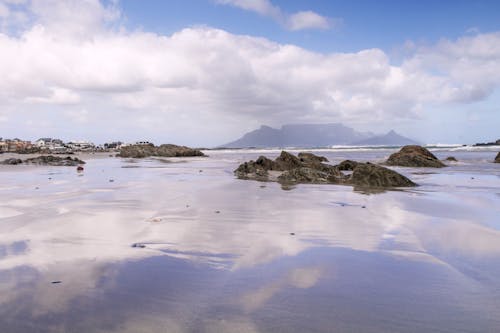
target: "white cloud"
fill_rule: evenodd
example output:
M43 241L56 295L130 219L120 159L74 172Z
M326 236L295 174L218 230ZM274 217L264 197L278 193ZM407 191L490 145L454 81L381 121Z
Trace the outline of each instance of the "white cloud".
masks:
M50 29L52 33L68 35L73 38L78 37L88 37L97 32L96 29L103 29L107 23L113 22L120 17L120 13L113 1L110 5L105 6L98 0L67 0L63 1L57 0L31 0L30 9L35 17L35 23Z
M57 0L0 0L0 30L7 33L18 29L29 28L29 24L34 25L38 24L51 29L52 32L61 35L70 35L74 38L81 37L88 37L95 33L94 29L101 29L114 22L121 16L116 1L112 1L105 5L98 0L67 0L63 1Z
M211 28L188 28L168 36L145 32L129 32L108 26L120 15L117 9L90 0L85 2L67 2L48 13L34 3L30 15L37 14L31 26L15 35L0 34L0 108L4 119L14 119L16 114L28 114L34 125L25 131L35 131L37 120L56 121L59 111L74 107L77 113L87 109L83 119L98 133L105 120L114 122L117 135L134 133L138 136L158 137L167 129L172 138L213 137L213 142L198 143L205 145L221 143L235 135L263 123L274 125L293 122L321 122L332 121L357 123L418 118L426 105L472 102L486 99L500 84L500 33L480 34L455 40L443 40L435 45L423 47L415 45L412 52L400 65L393 65L388 55L380 49L370 49L352 53L320 54L292 45L284 45L262 38L238 35Z
M280 18L282 14L279 7L275 6L268 0L216 0L216 2L220 4L229 5L240 8L246 10L252 11L264 16L269 16L277 19L281 19Z
M294 31L298 30L311 29L320 29L325 30L330 28L331 24L327 18L316 13L311 11L302 11L296 13L292 15L288 18L288 26L290 30Z
M312 11L302 11L292 14L288 14L283 11L277 6L273 5L269 0L215 0L217 4L230 5L245 10L251 11L263 16L271 17L286 28L293 31L312 29L318 29L322 30L331 29L333 20L320 15Z
M73 91L64 88L56 87L51 89L49 95L45 96L33 97L27 97L26 102L35 104L39 103L56 104L78 104L81 100L79 95Z

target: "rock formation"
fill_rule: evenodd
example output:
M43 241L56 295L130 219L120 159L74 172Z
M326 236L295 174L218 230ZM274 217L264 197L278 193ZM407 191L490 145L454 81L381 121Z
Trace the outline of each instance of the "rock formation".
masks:
M409 187L416 186L416 184L406 177L390 169L377 165L369 163L357 163L350 178L346 182L361 187Z
M439 168L447 166L441 162L430 152L426 148L416 145L409 145L403 147L400 151L395 153L390 156L386 163L388 165L394 166L415 167L430 167Z
M282 183L290 184L301 183L330 183L329 178L331 178L330 174L322 171L307 167L299 167L294 169L288 170L284 172L278 176L278 181Z
M261 155L256 161L250 160L252 161L242 163L234 172L237 177L243 179L249 179L260 180L264 181L268 180L270 170L276 170L277 166L275 162Z
M66 157L62 157L49 155L43 155L36 157L27 159L23 161L21 159L11 158L3 161L0 164L6 164L10 165L25 164L44 165L51 166L77 166L85 163L85 162L77 158Z
M495 163L500 163L500 152L499 152L496 157L495 159Z
M7 165L15 165L23 163L21 159L13 158L9 158L5 160L0 163L0 164Z
M358 162L350 160L344 160L346 161L342 161L338 166L339 170L344 171L353 171L356 166L357 166Z
M404 176L394 171L384 167L369 163L363 163L347 160L335 166L323 163L326 159L322 157L309 153L307 155L301 154L297 157L287 152L283 151L280 156L273 161L261 155L256 161L243 162L234 172L237 177L243 179L250 179L262 181L275 181L285 184L312 183L315 184L336 184L351 185L359 187L404 187L415 186L417 185ZM352 174L345 174L340 171L345 170L352 171Z
M303 164L298 157L295 156L285 151L282 151L279 157L275 159L275 162L278 168L277 170L285 171L288 170L301 167Z
M455 157L451 156L448 157L444 160L446 161L453 162L457 162L457 159Z
M302 162L306 163L323 162L328 162L328 160L326 157L314 155L314 154L306 152L300 152L298 155L299 160Z
M155 146L152 144L140 144L136 145L132 145L126 146L121 147L118 157L141 158L153 156L166 157L185 157L202 156L206 156L199 150L194 149L184 146L179 146L171 144L163 144L159 146Z
M474 144L473 146L495 146L500 145L500 139L497 140L493 142L479 143Z
M27 159L22 162L28 164L44 165L55 166L77 166L86 163L78 158L67 157L63 157L48 155L43 155L41 156Z

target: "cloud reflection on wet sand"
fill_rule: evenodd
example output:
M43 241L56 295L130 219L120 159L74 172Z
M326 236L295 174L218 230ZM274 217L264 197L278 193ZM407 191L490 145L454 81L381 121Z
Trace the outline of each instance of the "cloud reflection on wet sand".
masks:
M500 255L500 233L492 219L498 212L498 197L491 193L481 193L486 200L473 200L467 193L427 192L423 188L416 192L395 191L372 195L358 194L348 187L304 185L285 192L276 184L267 184L264 188L258 183L237 180L226 174L225 164L213 160L178 164L160 163L167 168L121 168L123 161L100 159L89 163L83 177L77 177L69 171L52 177L62 179L40 186L40 192L24 190L44 181L46 169L33 169L34 175L18 190L11 190L17 180L14 172L1 189L0 240L0 304L7 307L29 298L31 314L36 317L51 313L63 313L71 308L72 301L81 296L101 298L106 289L116 288L117 269L111 267L163 256L184 260L211 270L219 270L234 274L259 269L288 258L293 258L316 248L345 249L399 258L404 261L434 265L472 280L477 275L476 260L496 260ZM202 325L206 331L228 331L239 327L240 331L257 332L259 328L247 315L263 307L279 292L290 288L309 289L320 281L325 271L322 267L303 263L300 267L287 269L267 282L249 289L232 291L243 313L225 321L205 319ZM136 327L150 328L155 326L141 326L139 319L122 324L123 331L133 331ZM169 318L169 331L186 331L184 324ZM450 253L463 259L469 267L465 269L449 257ZM115 182L107 183L110 168ZM21 242L25 245L22 251L13 248ZM205 168L202 176L197 173L201 163ZM62 281L57 285L50 285L51 281ZM335 202L346 202L350 205L339 205ZM430 180L437 175L424 175ZM498 287L485 285L485 290Z

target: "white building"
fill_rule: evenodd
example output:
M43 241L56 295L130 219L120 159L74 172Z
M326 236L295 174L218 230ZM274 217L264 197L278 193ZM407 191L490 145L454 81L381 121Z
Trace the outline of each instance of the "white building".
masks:
M73 150L78 151L86 151L95 149L95 145L91 142L85 141L71 141L67 143L67 146Z

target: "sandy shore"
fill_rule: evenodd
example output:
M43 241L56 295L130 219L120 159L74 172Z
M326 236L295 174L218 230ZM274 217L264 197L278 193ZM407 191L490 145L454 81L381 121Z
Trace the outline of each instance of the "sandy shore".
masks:
M162 330L181 332L268 332L278 328L286 332L324 331L333 326L340 331L384 332L401 331L485 332L500 326L500 282L495 278L500 272L500 168L488 164L489 152L455 152L460 162L443 170L397 169L421 185L414 189L369 195L353 191L350 187L326 185L301 185L283 190L279 184L237 180L231 170L256 152L209 151L209 158L131 160L111 157L106 153L73 155L88 162L82 174L71 167L0 166L0 330L32 332L78 331L95 332L155 332ZM389 152L327 152L329 159L382 160Z

